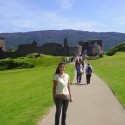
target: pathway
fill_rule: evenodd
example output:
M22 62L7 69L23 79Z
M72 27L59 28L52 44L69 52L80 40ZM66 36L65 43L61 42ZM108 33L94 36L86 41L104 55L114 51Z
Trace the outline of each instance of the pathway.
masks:
M94 74L92 75L91 84L87 85L85 83L85 75L83 76L82 83L78 85L77 83L76 85L76 78L74 79L73 84L71 87L72 94L73 98L74 101L69 104L69 106L67 114L67 125L125 125L125 111L119 102L110 89L107 85L107 84L102 81L99 77ZM54 120L55 110L55 106L46 117L42 121L39 125L54 125Z

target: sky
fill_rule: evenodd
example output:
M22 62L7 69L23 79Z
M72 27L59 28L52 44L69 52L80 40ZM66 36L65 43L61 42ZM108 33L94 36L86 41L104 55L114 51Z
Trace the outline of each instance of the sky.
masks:
M59 30L70 29L86 31L103 32L118 32L125 33L125 0L0 0L0 33L24 32L32 31L51 30Z

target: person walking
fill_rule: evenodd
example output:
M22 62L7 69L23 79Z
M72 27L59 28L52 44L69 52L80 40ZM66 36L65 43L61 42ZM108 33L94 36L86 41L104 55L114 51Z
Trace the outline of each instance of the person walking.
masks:
M79 66L79 62L78 58L75 62L75 68L78 64Z
M86 80L87 84L90 84L91 74L92 76L93 69L89 63L88 64L85 69L86 76Z
M62 63L59 63L54 76L53 79L53 99L56 106L55 121L55 125L59 125L61 112L62 109L62 114L61 125L66 125L66 116L69 103L69 101L72 101L71 92L70 90L69 75L64 72L66 67L64 62L60 62Z
M82 63L83 63L81 59L80 59L78 64L76 65L76 69L77 75L76 73L77 77L76 75L77 83L81 83L82 75L84 72L84 67Z

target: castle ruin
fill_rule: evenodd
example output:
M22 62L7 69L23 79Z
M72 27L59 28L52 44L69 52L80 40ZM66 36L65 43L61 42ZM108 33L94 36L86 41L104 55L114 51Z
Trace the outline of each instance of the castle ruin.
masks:
M79 41L79 45L83 46L82 47L82 53L87 55L90 56L96 56L100 54L101 52L102 54L103 46L102 42L103 44L102 40L90 40L86 42L82 41Z
M59 56L77 56L83 54L85 55L85 50L88 56L94 56L99 55L102 51L102 41L100 40L89 40L88 42L80 41L79 40L79 45L71 45L73 46L68 45L67 38L64 39L64 43L63 45L59 43L54 42L52 43L46 43L41 46L38 46L36 41L32 41L34 42L30 44L27 44L19 45L17 50L14 52L6 52L5 49L5 43L4 38L1 38L0 40L1 42L0 47L1 45L0 58L1 59L9 57L17 57L26 56L27 54L36 53L40 53L48 55Z

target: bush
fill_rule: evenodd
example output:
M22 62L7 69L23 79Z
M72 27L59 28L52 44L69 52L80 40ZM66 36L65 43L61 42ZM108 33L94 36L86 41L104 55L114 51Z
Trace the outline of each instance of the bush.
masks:
M103 53L100 53L99 56L101 59L103 57Z
M16 69L29 68L33 68L34 66L35 65L24 62L16 62L13 60L10 60L6 61L1 61L0 64L0 70L5 70Z
M115 47L116 49L116 51L125 51L125 43L121 43L123 44L120 44Z
M109 50L106 54L106 55L111 56L115 54L116 52L115 48L113 48Z
M43 57L43 54L37 53L31 53L33 54L28 54L27 57L30 58L36 58L41 57L39 58Z
M117 52L120 51L125 51L125 43L121 43L123 44L120 44L112 48L106 53L108 56L112 56L113 55Z

